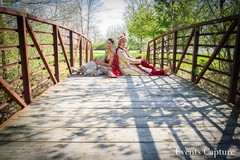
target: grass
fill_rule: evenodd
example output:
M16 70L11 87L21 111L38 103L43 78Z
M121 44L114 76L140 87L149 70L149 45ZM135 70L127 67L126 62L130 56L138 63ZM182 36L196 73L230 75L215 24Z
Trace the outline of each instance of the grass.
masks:
M104 56L105 52L104 50L93 50L93 54L94 58L101 58L101 60ZM132 56L134 57L141 56L145 58L146 57L146 53L144 53L140 54L137 50L130 50L128 53Z

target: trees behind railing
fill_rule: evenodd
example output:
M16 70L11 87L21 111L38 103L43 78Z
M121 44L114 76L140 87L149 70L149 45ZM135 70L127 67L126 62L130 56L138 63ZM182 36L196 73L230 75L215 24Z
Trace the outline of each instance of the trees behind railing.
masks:
M70 74L71 74L71 68L77 64L81 65L93 58L92 45L90 40L79 33L57 23L31 15L6 8L0 6L0 82L1 86L0 90L1 94L0 101L0 109L6 108L6 106L18 104L23 108L46 89L50 85L58 83L63 78Z
M240 46L240 16L233 16L201 23L196 24L176 29L155 38L148 43L147 52L147 60L155 66L159 66L161 68L168 65L172 68L172 72L189 80L194 83L199 85L213 93L225 99L229 102L239 106L240 104Z

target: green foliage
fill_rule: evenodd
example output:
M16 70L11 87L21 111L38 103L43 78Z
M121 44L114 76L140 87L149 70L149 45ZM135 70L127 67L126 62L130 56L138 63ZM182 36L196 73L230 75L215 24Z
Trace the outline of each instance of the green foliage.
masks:
M98 43L93 43L93 46L92 46L94 50L105 50L106 48L106 43L104 42L100 42Z
M138 11L134 13L130 20L127 24L127 27L130 33L139 38L143 38L152 37L156 36L159 32L158 22L155 11L151 5L147 3L143 5L141 5L139 6Z
M105 51L106 50L93 50L93 52L94 58L98 58L102 59L104 57ZM134 57L140 56L145 57L146 55L146 53L140 53L136 50L130 50L129 53L131 55Z
M199 74L199 68L197 67L196 66L193 70L193 72L194 76L198 76Z

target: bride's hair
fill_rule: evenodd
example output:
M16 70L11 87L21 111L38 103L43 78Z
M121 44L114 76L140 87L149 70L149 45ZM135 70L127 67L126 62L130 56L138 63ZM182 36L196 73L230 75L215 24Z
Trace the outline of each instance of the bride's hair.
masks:
M114 39L112 38L110 38L106 41L110 41L112 44L112 48L111 48L113 52L115 47Z
M110 41L113 45L114 43L114 42L113 38L109 38L108 41Z

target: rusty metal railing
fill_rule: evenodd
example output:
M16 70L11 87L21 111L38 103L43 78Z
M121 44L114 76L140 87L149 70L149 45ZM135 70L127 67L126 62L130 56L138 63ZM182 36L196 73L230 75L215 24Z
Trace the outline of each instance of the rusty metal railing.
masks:
M203 87L213 93L223 98L229 102L238 106L240 106L240 73L239 75L240 67L240 16L233 16L200 23L180 28L175 29L159 36L149 41L147 48L147 60L155 66L163 68L167 66L171 67L172 73L173 73Z
M1 94L0 99L0 109L3 109L7 106L17 104L23 108L44 91L44 89L59 82L65 77L72 73L71 68L78 63L80 66L85 62L87 62L93 58L92 46L91 41L80 33L55 22L17 11L4 7L0 7L0 84L0 90Z

